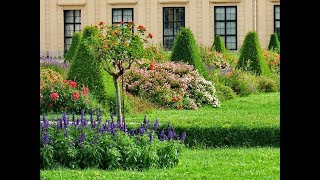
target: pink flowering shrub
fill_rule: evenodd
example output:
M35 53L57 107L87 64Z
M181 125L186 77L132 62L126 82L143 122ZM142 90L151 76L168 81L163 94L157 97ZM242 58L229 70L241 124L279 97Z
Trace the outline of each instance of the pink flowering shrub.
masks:
M152 63L152 68L143 66L134 66L128 71L126 73L124 77L126 91L132 94L145 98L154 103L163 107L168 107L180 109L184 108L187 109L196 109L203 105L210 105L214 107L219 107L220 103L215 93L215 88L212 82L206 80L190 65L179 62L167 62L165 63Z

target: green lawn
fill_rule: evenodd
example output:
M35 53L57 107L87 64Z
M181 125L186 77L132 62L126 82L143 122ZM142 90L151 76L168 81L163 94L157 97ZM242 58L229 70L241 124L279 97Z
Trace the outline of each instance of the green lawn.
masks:
M52 170L41 170L41 179L49 179L53 180L68 179L73 179L77 180L86 179L280 179L280 152L279 148L219 148L217 149L184 149L178 166L170 169L152 169L144 172L132 171L121 171L91 170L70 170L66 169Z
M157 117L161 123L171 122L172 126L187 127L205 127L207 128L220 126L219 127L241 126L252 127L279 127L280 123L280 92L274 93L265 93L250 95L246 97L238 97L232 100L222 102L221 108L202 107L197 110L158 110L147 114L147 118L153 122L154 122ZM137 115L130 115L126 116L127 122L132 123L141 123L145 114L139 114Z

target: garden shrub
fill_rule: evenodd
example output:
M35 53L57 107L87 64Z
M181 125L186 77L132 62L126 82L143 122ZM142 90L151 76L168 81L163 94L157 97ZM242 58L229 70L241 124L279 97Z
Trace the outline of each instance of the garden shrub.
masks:
M200 53L193 35L192 31L188 28L186 28L182 27L179 32L179 33L176 38L173 47L171 57L171 61L180 61L188 63L194 66L194 68L198 70L200 74L201 74L206 78L207 78L207 74L203 66L201 59Z
M245 125L236 125L228 127L229 126L222 126L202 127L190 126L188 127L176 126L174 130L178 133L185 132L189 136L185 141L185 145L189 148L197 148L220 147L224 147L222 148L231 147L280 147L280 126L258 127L249 127Z
M227 86L230 86L234 92L238 95L242 96L246 96L258 92L258 86L257 82L258 80L257 76L248 72L240 70L234 70L230 67L227 69L222 69L221 72L221 76L219 76L219 81L223 83Z
M78 86L76 82L69 80L64 80L62 76L58 73L50 69L40 69L40 113L53 112L57 112L68 111L66 112L78 111L81 109L88 109L89 101L89 89L84 86Z
M77 51L79 44L79 43L81 40L81 33L79 32L74 32L72 37L72 41L69 49L65 57L65 59L67 62L71 62L74 56L76 51Z
M269 44L268 46L268 50L274 51L275 52L279 54L280 54L280 42L278 38L278 35L276 33L272 33L274 34L271 34Z
M164 63L153 63L153 70L143 67L134 66L126 72L125 76L126 91L134 95L147 99L151 102L163 107L173 107L179 109L185 108L188 109L196 109L196 108L206 104L216 108L221 104L215 94L216 93L215 88L213 83L204 79L192 66L181 62L168 62Z
M245 70L250 71L257 74L258 75L270 75L270 70L267 63L262 54L260 44L259 42L257 33L253 31L250 31L246 36L240 51L242 51L241 52L237 66L238 69L242 69Z
M50 69L54 70L54 71L59 73L63 78L66 78L68 73L69 68L69 64L61 60L50 58L40 58L40 68L43 69Z
M279 75L280 71L280 55L277 53L273 51L267 50L263 50L263 55L268 64L269 67L271 71L271 73L278 73Z
M272 79L268 77L262 76L261 75L258 79L258 88L260 92L274 92L279 91L279 89L275 81Z
M169 123L165 128L159 128L159 122L157 119L154 124L150 122L145 118L139 127L135 129L128 129L126 125L115 122L108 120L105 122L101 122L101 114L99 111L95 119L93 112L90 110L90 117L88 120L82 110L81 117L69 117L64 112L61 118L49 122L45 116L40 123L40 169L51 169L55 167L77 168L122 169L141 170L154 167L167 168L178 165L180 155L184 141L186 137L186 132L179 136L172 127Z
M97 60L97 54L95 49L97 41L94 37L90 37L84 38L86 34L90 34L83 32L83 37L79 45L79 48L75 55L75 56L70 66L69 74L68 75L68 79L76 81L80 84L83 84L89 87L92 91L92 92L100 103L105 105L110 108L112 106L109 104L115 104L115 90L113 85L113 81L112 77L103 70L100 63Z
M235 92L233 91L231 87L227 86L222 83L221 84L220 82L215 84L216 92L218 99L221 101L229 100L235 98L237 96Z
M226 50L224 42L222 40L221 36L217 35L216 35L214 39L214 42L212 46L212 50L215 51L222 53L226 52L228 50Z
M82 32L82 38L80 39L85 39L91 37L97 37L99 33L99 31L97 27L90 25L92 26L85 26Z

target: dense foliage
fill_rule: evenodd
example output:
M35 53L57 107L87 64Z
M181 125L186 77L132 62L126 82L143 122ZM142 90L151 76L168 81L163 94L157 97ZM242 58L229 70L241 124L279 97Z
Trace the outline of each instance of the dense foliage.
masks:
M77 83L73 81L69 80L64 80L62 76L58 73L53 70L49 69L41 69L40 72L40 110L42 113L47 112L60 112L65 111L69 112L74 111L78 112L82 109L88 109L89 101L89 88L82 86L79 87Z
M135 169L140 170L155 167L171 167L177 165L179 161L180 152L184 141L186 137L186 133L182 133L181 137L176 134L172 126L169 123L166 128L160 129L158 119L153 123L149 122L145 117L139 128L129 130L125 124L121 124L120 121L116 122L113 121L113 115L110 120L102 121L100 112L99 110L95 119L93 116L94 112L89 110L90 118L87 120L83 110L80 117L73 115L70 118L67 114L63 113L61 118L49 121L44 115L40 124L40 167L44 169L51 169L59 166L71 168L79 168L122 169Z
M213 107L217 107L221 104L216 95L216 91L213 83L204 79L192 66L181 62L168 62L164 63L152 63L149 68L143 68L135 66L125 74L126 91L132 94L145 98L154 103L163 107L171 107L179 109L185 108L188 109L195 109L204 105L209 105Z
M280 42L278 38L278 35L276 33L272 33L274 34L271 34L269 44L268 46L268 50L274 51L275 52L279 54L280 54Z
M75 53L78 49L79 43L81 40L81 33L79 32L74 32L72 37L72 41L68 51L65 57L65 59L67 62L71 62L74 57Z
M206 78L207 78L207 74L204 68L202 63L200 54L194 36L192 32L189 28L186 28L182 27L179 32L175 40L172 51L171 58L172 61L180 61L188 63L194 66L194 68L198 70L200 74L201 74Z
M51 69L57 72L64 78L66 78L68 73L69 67L69 63L65 62L62 60L54 58L40 58L40 68L43 69Z
M250 31L246 36L240 51L242 51L241 52L237 66L238 69L241 69L255 73L258 75L270 75L270 70L267 63L262 54L260 45L257 33L253 31Z
M215 35L214 42L212 48L212 50L223 53L226 52L225 44L223 42L221 36L217 35L216 37Z

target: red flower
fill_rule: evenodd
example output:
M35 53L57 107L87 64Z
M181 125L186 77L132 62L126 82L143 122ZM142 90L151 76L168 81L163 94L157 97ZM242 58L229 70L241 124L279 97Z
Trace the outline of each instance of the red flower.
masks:
M78 100L79 99L79 95L78 92L74 92L73 95L74 100Z
M149 67L151 69L149 70L154 70L155 69L154 64L153 62L152 62Z
M70 81L69 83L72 88L75 88L77 85L77 83L73 81Z
M147 35L151 38L153 38L153 34L151 33L150 33Z
M99 25L103 25L104 23L102 20L100 23L99 21Z
M173 102L177 101L176 97L174 97L173 96L172 101L175 101Z
M180 101L181 99L181 97L179 95L177 98L177 101Z
M83 92L82 92L84 96L88 96L89 88L85 87L83 87Z
M107 49L109 47L106 45L104 45L103 48Z
M50 78L53 79L55 77L52 75L50 75Z
M139 30L144 31L146 30L144 26L143 25L139 25L138 28Z
M51 93L51 99L55 101L59 96L58 93Z
M183 106L179 105L177 107L178 110L182 109L182 107Z

